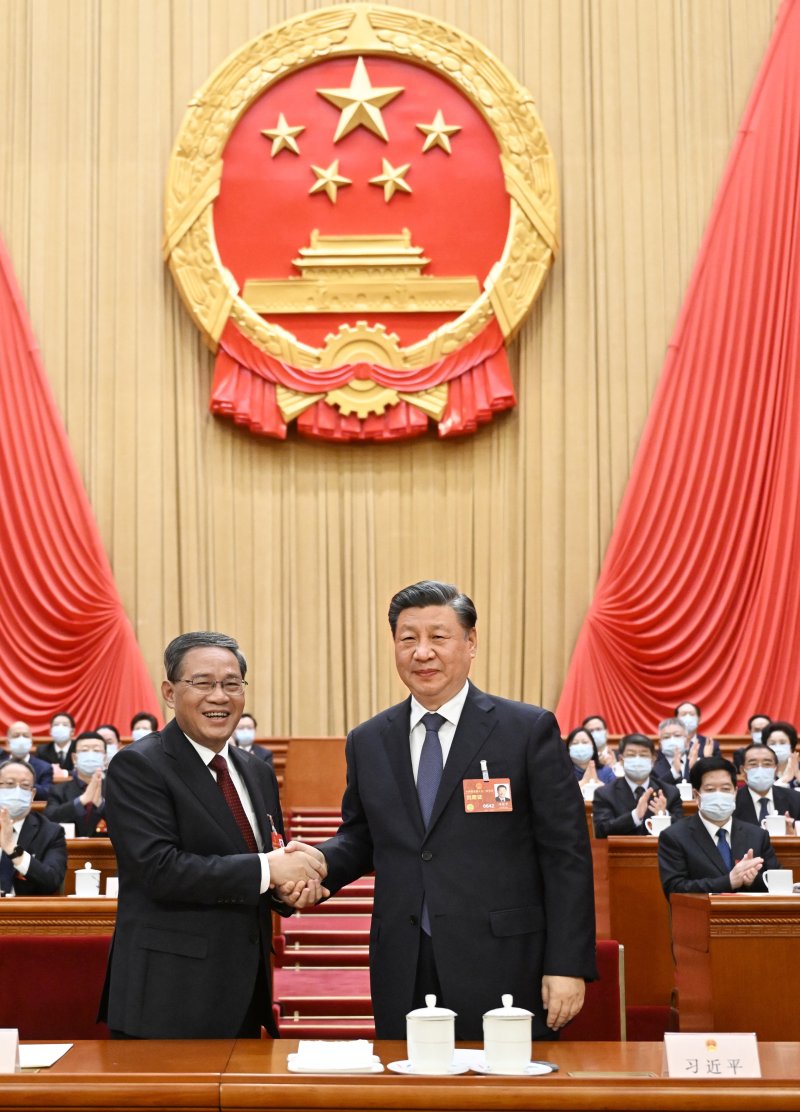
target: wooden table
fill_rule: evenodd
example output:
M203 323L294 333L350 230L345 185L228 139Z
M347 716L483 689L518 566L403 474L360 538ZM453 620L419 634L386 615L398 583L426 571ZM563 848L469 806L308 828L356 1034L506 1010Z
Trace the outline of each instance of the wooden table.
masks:
M800 1043L776 1043L760 1045L763 1079L715 1082L661 1077L663 1051L660 1043L534 1044L534 1056L558 1063L559 1073L539 1078L490 1078L472 1074L442 1078L402 1077L388 1071L374 1075L345 1077L289 1074L286 1068L287 1054L297 1048L295 1040L269 1041L80 1042L50 1070L0 1078L0 1110L14 1109L29 1112L89 1109L125 1110L129 1109L238 1110L270 1109L299 1111L412 1109L476 1112L487 1108L505 1110L640 1110L702 1109L706 1112L750 1112L754 1108L768 1112L800 1112ZM407 1057L405 1042L377 1042L374 1048L384 1064Z
M676 981L679 997L681 1031L755 1031L759 1039L800 1038L800 896L723 895L673 895L672 900L672 924L676 963Z

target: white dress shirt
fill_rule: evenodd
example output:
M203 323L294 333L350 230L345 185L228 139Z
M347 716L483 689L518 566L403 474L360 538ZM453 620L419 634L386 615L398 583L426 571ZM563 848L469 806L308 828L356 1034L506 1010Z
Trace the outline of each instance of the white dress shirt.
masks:
M719 844L717 833L720 828L727 832L729 847L731 844L732 827L733 815L721 826L707 820L698 809L698 816L714 842L715 846Z
M442 715L446 720L439 728L438 735L442 750L443 767L446 763L454 736L468 693L469 687L468 680L454 697L437 709L436 713ZM414 779L416 783L421 753L426 733L425 724L421 721L424 715L431 712L420 704L412 694L410 717L410 752Z
M767 814L771 815L777 813L773 796L772 788L770 788L766 795L762 796L748 788L749 793L753 801L757 820L759 820L760 806L760 802L762 798L766 798L768 803Z
M26 876L31 862L31 855L26 851L18 858L14 859L14 863L15 872L22 876ZM12 823L15 844L18 844L19 835L23 824L27 815ZM9 898L15 895L13 884L12 885L11 891L7 893L5 898Z

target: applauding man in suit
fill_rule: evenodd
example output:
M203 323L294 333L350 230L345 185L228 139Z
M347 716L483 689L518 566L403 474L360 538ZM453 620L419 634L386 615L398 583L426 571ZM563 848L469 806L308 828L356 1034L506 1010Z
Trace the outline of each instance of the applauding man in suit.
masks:
M336 836L320 847L328 863L328 886L334 891L374 868L376 877L370 951L372 997L378 1038L404 1038L406 1014L430 993L457 1013L456 1034L461 1040L482 1038L482 1013L498 1004L502 993L513 993L515 1003L534 1012L534 1039L552 1037L582 1006L585 980L595 977L592 868L582 798L554 716L544 709L487 695L469 683L468 674L477 650L476 611L470 599L448 584L424 580L397 593L388 609L397 670L411 697L352 730L346 744L348 783L342 803L343 822ZM507 801L501 804L495 794L499 782L506 786Z
M673 785L657 780L652 774L655 752L654 744L647 736L634 733L621 738L619 749L625 775L597 790L593 800L593 825L596 838L604 838L610 835L646 835L645 819L652 814L669 814L674 822L683 816L679 792Z

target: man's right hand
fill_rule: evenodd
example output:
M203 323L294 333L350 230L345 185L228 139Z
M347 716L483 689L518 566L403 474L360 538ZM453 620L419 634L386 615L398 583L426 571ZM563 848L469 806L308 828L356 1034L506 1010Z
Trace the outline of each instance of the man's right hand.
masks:
M89 803L99 807L103 801L102 791L103 783L103 774L101 770L93 773L87 784L86 788L80 797L80 801L84 807Z
M763 857L754 857L752 849L748 849L744 857L735 864L729 875L732 890L737 890L744 886L750 886L756 878L763 865Z
M299 885L301 890L308 885L319 894L321 881L324 877L327 870L321 854L317 850L315 855L305 849L294 849L288 851L284 848L268 852L271 885L280 890L293 890Z
M639 821L639 824L643 823L645 817L648 813L648 807L654 792L653 788L648 787L644 792L638 801L635 809L635 813Z

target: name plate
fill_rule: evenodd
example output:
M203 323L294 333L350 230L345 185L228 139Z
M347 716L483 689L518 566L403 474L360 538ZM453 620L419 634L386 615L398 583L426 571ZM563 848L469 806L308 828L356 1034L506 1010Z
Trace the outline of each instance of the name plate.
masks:
M674 1078L708 1079L723 1078L761 1078L761 1072L755 1033L694 1033L666 1033L664 1037L667 1077Z
M19 1038L18 1029L0 1029L0 1074L14 1073L19 1071Z

